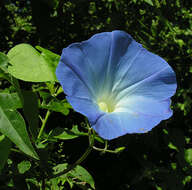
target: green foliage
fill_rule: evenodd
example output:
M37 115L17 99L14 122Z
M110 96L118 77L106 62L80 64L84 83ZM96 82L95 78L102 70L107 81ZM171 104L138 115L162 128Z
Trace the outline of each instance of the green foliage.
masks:
M67 181L72 189L73 188L73 184L76 184L84 189L83 187L87 185L85 184L89 184L92 189L95 189L95 186L94 181L92 177L86 169L81 166L77 165L75 168L68 173L59 177L52 179L52 185L53 185L55 189L59 188L58 184L61 183L63 186ZM67 168L68 164L59 164L53 168L55 174L59 173Z
M5 72L7 72L8 58L4 53L0 52L0 69L1 69Z
M22 108L22 104L20 99L17 93L0 93L0 96L1 108L6 109L11 109L15 110L19 108Z
M19 173L22 174L23 174L30 169L31 165L30 161L23 161L21 162L17 165Z
M154 5L152 0L144 0L144 2L145 2L152 6Z
M5 107L1 106L1 101L0 103L0 116L1 114L0 121L0 132L5 135L13 142L25 153L29 155L34 158L38 159L38 157L33 148L30 141L26 128L24 120L18 111L17 111L12 108Z
M83 135L87 135L87 133L81 132L79 131L77 126L72 126L74 127L70 130L59 128L55 128L55 131L54 129L52 134L53 138L65 140L72 139L76 138Z
M55 70L56 70L56 66L55 61L52 61L52 59L49 59L49 56L53 57L53 52L50 56L50 54L46 52L47 53L44 52L41 54L31 46L27 44L21 44L16 46L9 51L7 55L9 59L11 66L8 67L8 72L16 78L26 81L35 82L37 82L56 81ZM56 58L57 60L57 56L56 54Z
M70 104L65 101L67 100L58 101L60 100L54 99L52 100L47 104L43 104L42 103L41 108L46 109L53 111L62 113L64 115L68 115L69 113L69 109L71 109L72 108Z
M190 164L192 167L192 148L188 148L190 149L186 149L185 152L185 158L186 162Z
M127 190L138 189L147 190L151 189L162 190L187 190L191 188L192 176L191 126L192 90L192 68L191 64L192 58L192 6L191 1L171 0L106 0L96 1L76 0L72 1L48 0L31 1L27 0L11 0L0 2L0 45L1 49L0 58L0 189L51 189L55 190L62 189L123 189ZM87 144L91 132L87 127L87 123L81 115L74 112L66 100L62 88L58 85L55 75L55 69L59 61L62 49L71 43L85 40L95 33L114 30L121 29L129 33L146 48L166 59L176 72L178 84L176 96L172 99L173 116L170 120L164 121L149 134L141 135L130 135L111 141L107 144L99 137L95 135L95 142L94 149L100 152L93 152L83 165L87 170L79 166L65 174L55 178L49 177L66 169L79 157ZM26 156L26 154L35 158L39 157L39 161ZM94 176L96 185L88 171Z

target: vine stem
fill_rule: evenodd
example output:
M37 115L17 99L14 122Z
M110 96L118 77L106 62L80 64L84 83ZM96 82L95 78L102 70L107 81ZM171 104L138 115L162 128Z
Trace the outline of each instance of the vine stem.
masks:
M55 178L67 173L73 169L78 165L84 161L90 153L92 151L94 143L94 135L96 134L92 133L94 134L90 134L90 128L89 130L89 146L85 152L76 162L71 165L66 169L59 173L48 177L48 179L50 179Z
M76 162L71 165L66 169L59 173L48 177L48 179L50 179L55 178L67 173L68 172L72 170L78 165L85 160L90 153L93 148L94 140L93 138L92 141L90 145L85 152Z
M51 113L48 109L45 117L42 121L42 124L38 135L37 139L40 139L41 136L45 127L47 121L49 116L50 116Z
M113 150L104 149L93 146L93 149L99 151L103 153L107 152L116 154L117 152Z
M50 179L58 177L67 173L73 169L78 165L84 160L86 160L84 159L88 156L92 149L93 148L89 146L86 151L75 163L71 165L66 169L63 171L59 173L48 177L48 179Z

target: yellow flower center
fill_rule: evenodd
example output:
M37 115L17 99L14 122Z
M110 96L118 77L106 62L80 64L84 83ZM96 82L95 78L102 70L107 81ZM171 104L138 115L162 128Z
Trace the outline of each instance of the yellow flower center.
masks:
M114 110L114 104L111 102L107 102L102 101L98 102L98 105L101 110L105 112L113 112Z

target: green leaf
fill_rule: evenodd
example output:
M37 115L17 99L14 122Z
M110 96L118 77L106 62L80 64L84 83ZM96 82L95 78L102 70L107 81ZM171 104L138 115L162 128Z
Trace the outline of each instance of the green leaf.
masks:
M7 73L8 65L8 59L7 55L3 54L5 53L0 52L0 69L1 69L6 73Z
M19 44L12 48L8 53L9 63L10 61L11 66L8 67L8 72L16 78L26 81L35 82L37 82L56 81L56 77L55 73L56 67L55 61L54 63L46 57L45 59L45 56L40 54L37 50L30 45L28 44Z
M149 5L154 6L153 1L151 0L145 0L143 1L149 4Z
M51 67L56 68L58 64L60 59L60 55L54 53L46 49L39 46L36 46L36 49L40 51L42 56L43 56L50 66Z
M36 159L38 159L38 157L35 151L34 150L29 138L28 135L25 124L24 120L20 114L16 110L10 109L5 109L2 107L1 106L1 101L0 104L0 132L5 135L14 143L18 146L18 148L28 155Z
M56 139L67 140L76 138L82 136L88 136L88 133L83 132L79 131L77 124L76 126L75 124L71 130L64 128L59 128L59 127L54 129L51 135L51 137L55 138ZM93 137L96 138L94 139L101 143L104 143L104 140L101 138L97 136Z
M22 108L22 104L20 99L17 93L10 93L12 94L6 93L0 93L0 99L1 107L4 109L15 109Z
M182 180L184 181L182 181L185 186L186 184L191 182L192 178L192 176L187 176Z
M20 162L17 166L18 170L20 174L23 174L31 168L31 164L30 161L24 161Z
M47 109L53 111L62 113L64 115L68 115L69 113L69 109L70 109L72 108L70 104L65 100L61 101L59 101L55 99L53 100L51 100L47 105L43 104L40 106L44 109Z
M25 123L22 117L15 109L22 108L22 106L21 101L17 93L13 93L9 94L5 93L0 93L0 111L1 115L0 120L0 131L5 135L11 139L21 150L27 154L31 155L33 157L37 157L30 142L29 138L27 134L27 131L25 127ZM25 146L30 146L26 148L25 147ZM28 148L30 149L32 150L28 150ZM22 141L24 142L19 142Z
M8 156L10 152L11 145L11 141L6 137L3 135L1 135L0 138L0 174L1 172L1 171L3 168L8 158Z
M0 68L0 79L6 79L7 78L7 74L5 74L3 70Z
M77 165L74 169L69 172L69 175L80 180L82 182L84 182L88 184L94 189L95 189L95 185L94 180L92 176L90 174L86 169L79 165Z
M81 132L78 130L78 126L76 124L71 130L67 129L59 128L54 129L51 136L53 136L53 138L64 140L67 140L76 138L80 136L87 136L87 133Z
M125 147L119 147L114 150L116 151L114 152L119 153L125 150L127 148Z
M190 164L191 166L192 164L192 148L188 148L190 149L186 149L185 152L185 158L186 162Z
M169 142L168 146L169 148L174 150L179 151L177 147L171 142Z
M9 74L7 77L7 79L14 87L18 94L18 95L20 98L22 104L23 106L23 98L20 87L18 80Z
M162 190L162 188L158 186L156 186L156 190Z
M57 186L61 183L63 186L67 180L67 175L65 174L63 175L62 175L58 177L51 179L52 186L54 190L56 190L60 187ZM59 164L54 167L53 168L53 174L57 174L61 172L66 169L68 164L66 163L62 164Z
M57 174L61 172L66 169L67 169L68 164L66 163L62 164L59 164L54 167L53 168L53 172L54 170L53 174ZM63 176L63 175L62 174L62 176Z
M77 135L69 130L61 128L55 128L52 133L51 136L53 135L53 138L57 139L66 140L73 139L79 137L79 135Z
M74 169L65 174L60 176L61 177L56 177L58 178L62 178L67 179L68 183L70 181L71 183L75 183L77 182L76 179L77 179L81 182L87 183L88 184L94 189L95 189L95 185L94 180L90 174L86 169L79 165L77 165ZM59 164L53 168L54 172L54 174L57 174L61 172L66 169L67 169L68 165L69 164L65 163L63 164ZM76 180L74 181L71 180Z

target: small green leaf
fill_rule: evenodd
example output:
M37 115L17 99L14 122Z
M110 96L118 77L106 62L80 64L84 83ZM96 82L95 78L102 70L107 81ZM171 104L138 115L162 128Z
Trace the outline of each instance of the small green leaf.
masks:
M8 72L16 78L26 81L35 82L58 81L56 79L55 73L56 67L55 61L52 65L52 61L47 57L45 59L45 56L40 54L37 50L30 45L28 44L19 44L14 47L9 51L7 55L9 59L10 64L11 64L8 68Z
M171 168L174 170L176 170L177 166L177 164L175 163L171 163Z
M125 150L126 147L118 147L120 148L116 148L115 151L117 153L119 153Z
M6 73L7 73L8 67L8 59L7 55L3 54L5 53L0 52L0 69L1 69Z
M69 130L61 128L55 128L53 131L52 135L54 135L53 138L57 139L66 140L73 139L78 137L80 137Z
M1 135L0 138L0 174L1 172L1 171L3 168L8 158L8 156L10 152L11 145L11 141L6 137L3 135Z
M188 148L190 149L186 149L185 152L185 158L186 162L190 164L191 166L192 164L192 148Z
M54 167L53 168L54 174L57 174L61 172L66 169L67 169L68 164L66 163L62 164L59 164Z
M168 131L165 129L163 129L164 134L168 135Z
M191 182L192 178L192 176L187 176L182 180L184 181L182 181L185 186L186 184Z
M77 125L74 125L71 130L71 132L72 132L77 135L86 135L88 134L80 131L79 130Z
M149 5L154 6L153 2L151 1L153 0L145 0L143 1L149 4Z
M162 188L158 186L156 186L156 190L162 190Z
M17 166L18 170L20 174L23 174L31 168L31 164L30 161L24 161L20 162Z
M174 150L179 151L177 147L171 142L169 142L168 146L169 148Z
M90 174L86 169L79 165L77 165L74 169L63 175L57 178L62 178L67 179L68 183L70 180L71 186L72 184L77 182L76 180L74 181L72 180L77 179L81 182L89 184L93 189L95 189L95 185L94 180ZM54 172L54 174L57 174L65 170L66 168L67 170L68 164L66 163L62 164L59 164L53 168Z
M0 103L0 132L8 137L11 141L17 145L19 149L23 151L25 153L36 159L38 159L38 157L31 144L26 128L24 120L20 114L16 110L10 109L5 109L1 107L1 101Z
M65 115L68 115L69 113L69 109L70 109L72 108L70 104L65 100L61 101L55 100L51 100L47 105L43 105L42 103L41 107L44 109L47 109L52 111L59 112Z
M94 189L95 189L95 185L94 180L92 176L90 174L86 169L79 165L77 165L74 169L69 172L69 175L80 180L82 182L84 182L88 184Z
M53 135L53 138L64 140L67 140L76 138L80 136L85 135L83 136L87 135L87 133L81 132L79 131L77 126L75 124L71 130L67 129L59 128L54 129L51 135L52 137Z
M192 66L190 66L189 71L191 74L192 72Z
M74 184L74 183L73 179L69 178L66 178L66 180L68 183L71 189L73 188Z

